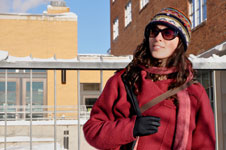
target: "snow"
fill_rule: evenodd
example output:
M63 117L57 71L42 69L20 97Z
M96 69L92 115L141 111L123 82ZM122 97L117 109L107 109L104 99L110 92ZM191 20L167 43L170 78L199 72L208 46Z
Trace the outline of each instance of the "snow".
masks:
M7 121L7 126L17 126L30 125L30 121L27 121L19 120L17 121ZM56 125L76 125L78 124L78 120L57 120L56 123ZM33 120L32 125L54 125L54 121L52 120L48 120L50 121L34 121ZM80 125L84 125L87 120L88 119L80 119ZM4 126L5 124L4 120L3 122L2 120L0 123L0 126Z
M0 15L0 19L10 19L27 20L49 20L66 21L77 21L77 17L78 18L76 14L72 12L69 12L57 14L49 14L45 11L44 10L43 14L37 14L21 13L3 13L5 14L1 13Z
M194 63L201 63L210 62L219 63L226 62L226 55L222 56L220 56L213 54L211 57L207 58L199 58L199 57L192 54L190 56L189 54L189 59Z
M45 58L47 59L39 58L34 58L30 56L20 57L10 56L7 51L0 51L0 61L13 62L103 62L101 61L110 62L130 62L132 60L132 56L131 55L125 56L121 56L103 55L80 55L77 57L70 59L56 59L55 57Z
M12 137L7 137L6 141L9 143L10 142L29 142L30 141L30 137L28 136L14 136ZM32 137L32 141L35 142L54 142L54 139L52 138L38 138ZM0 137L0 142L4 142L5 139L2 137Z
M15 136L11 137L7 137L6 142L7 140L7 150L30 150L30 137L28 136ZM54 138L38 138L32 137L32 150L54 150ZM64 150L60 144L58 143L56 143L56 146L57 150ZM2 143L6 140L2 137L0 137L0 143ZM5 150L4 148L0 148L0 150Z
M5 60L8 58L8 53L9 52L5 51L0 50L0 61Z
M38 143L36 144L32 144L32 150L54 150L54 143ZM30 145L28 144L25 144L21 145L17 145L13 146L7 145L7 150L30 150ZM65 149L61 147L60 144L57 143L56 145L56 149L59 150L63 150ZM0 150L5 150L4 148L0 148Z

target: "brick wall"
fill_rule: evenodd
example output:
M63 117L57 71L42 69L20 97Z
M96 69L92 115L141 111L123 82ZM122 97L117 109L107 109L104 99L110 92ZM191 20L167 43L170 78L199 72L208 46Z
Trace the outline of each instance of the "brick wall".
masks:
M144 29L146 25L151 19L155 13L159 12L162 8L169 7L174 7L181 10L188 15L189 4L187 0L150 0L148 4L141 10L139 8L139 0L131 0L132 4L132 22L125 28L124 21L124 13L125 7L129 0L115 0L115 3L110 2L111 14L111 54L116 55L122 55L133 54L133 52L136 48L138 44L142 43L143 37ZM225 25L226 23L223 17L226 13L226 0L207 0L207 20L192 31L192 38L188 52L190 53L197 54L209 49L216 45L221 43L226 40L226 35L225 31L226 27ZM113 27L113 22L118 16L119 22L119 35L114 41L112 37Z
M190 46L188 50L189 53L198 54L199 54L221 43L226 40L226 1L224 0L208 0L207 3L207 20L192 30L192 36Z

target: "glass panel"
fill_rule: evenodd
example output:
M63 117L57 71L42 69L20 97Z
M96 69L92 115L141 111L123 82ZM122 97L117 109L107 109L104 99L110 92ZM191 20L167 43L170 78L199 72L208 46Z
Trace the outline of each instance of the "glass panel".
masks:
M8 105L16 105L16 82L8 82L7 85L7 99ZM0 82L0 105L4 105L2 104L5 103L5 82Z
M0 82L0 105L3 105L5 101L5 82Z
M197 73L197 80L202 84L205 89L208 96L209 97L212 108L214 108L213 105L214 105L213 100L213 88L212 84L213 86L212 81L212 71L208 70L199 70Z
M46 73L46 70L33 69L32 72L33 73ZM25 72L28 73L30 72L30 69L25 69Z
M33 101L32 105L43 105L43 97L44 93L43 95L44 86L43 82L32 82L32 99L33 97L32 103ZM30 82L26 82L26 104L29 104L30 102Z
M202 17L203 21L206 20L207 16L207 11L206 0L202 0L202 9L203 19Z
M42 82L32 82L32 102L33 112L36 112L31 116L34 118L38 118L43 117L42 111L43 111L42 105L43 107L44 103L44 83ZM30 82L26 82L26 106L30 106ZM28 113L26 117L29 118L29 114ZM29 110L29 107L26 108Z
M200 20L200 16L199 12L200 14L200 9L199 0L195 0L195 26L196 26L200 23L199 18Z
M145 5L146 7L146 4L150 1L148 0L140 0L140 11Z
M8 82L7 85L7 103L9 107L7 110L7 112L15 112L16 110L15 105L16 107L16 82ZM0 82L0 111L3 112L4 112L3 105L4 107L5 101L5 82ZM15 118L15 114L13 113L8 113L7 116L7 118ZM0 113L0 118L4 118L4 113Z
M15 73L16 71L16 73L20 71L17 69L8 69L7 72L11 73ZM5 73L5 69L0 69L0 73Z
M85 104L88 110L90 110L94 104L96 102L97 98L85 98Z
M132 15L131 6L131 2L129 2L125 8L125 28L132 20Z
M100 89L100 84L98 83L80 83L83 84L83 91L99 91Z
M210 86L209 83L209 71L203 71L202 74L202 83L205 88L208 88Z
M119 31L118 26L119 28L119 22L118 18L116 19L115 20L113 26L113 40L114 40L118 37L119 33L118 29Z

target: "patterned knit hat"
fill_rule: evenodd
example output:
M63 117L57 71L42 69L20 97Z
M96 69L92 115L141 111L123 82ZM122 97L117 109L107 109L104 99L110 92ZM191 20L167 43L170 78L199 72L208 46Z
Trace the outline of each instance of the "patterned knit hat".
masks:
M169 8L162 9L159 13L158 12L147 26L146 25L145 32L145 38L147 39L149 38L150 30L152 26L158 24L165 25L174 29L178 31L179 32L179 36L184 44L185 50L187 50L188 45L190 41L191 35L191 23L189 18L182 12L174 8L169 7Z

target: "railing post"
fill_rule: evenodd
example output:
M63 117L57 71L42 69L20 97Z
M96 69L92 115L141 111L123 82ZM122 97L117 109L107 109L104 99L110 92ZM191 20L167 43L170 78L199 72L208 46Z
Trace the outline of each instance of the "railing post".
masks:
M56 140L57 136L56 129L56 70L54 70L54 150L56 150Z
M5 114L4 118L5 122L5 126L4 130L5 128L4 135L5 133L4 138L4 149L6 150L7 144L7 111L8 107L7 109L8 104L8 100L6 99L8 99L7 94L8 88L7 90L8 84L8 72L7 71L9 70L5 69L5 103L4 108Z
M100 89L102 93L103 87L103 70L100 70L100 80L101 84L100 82Z
M217 71L213 70L213 76L212 74L213 84L213 95L214 109L215 124L215 132L216 136L215 134L216 140L216 150L218 150L219 146L218 139L218 118L217 111L218 113L217 106L217 93L216 78L216 72Z
M33 92L32 89L33 91L32 84L32 69L30 69L30 150L32 150L32 101L33 97L32 96ZM26 115L25 116L26 118Z
M78 150L80 150L80 70L77 70L77 87L78 101Z

